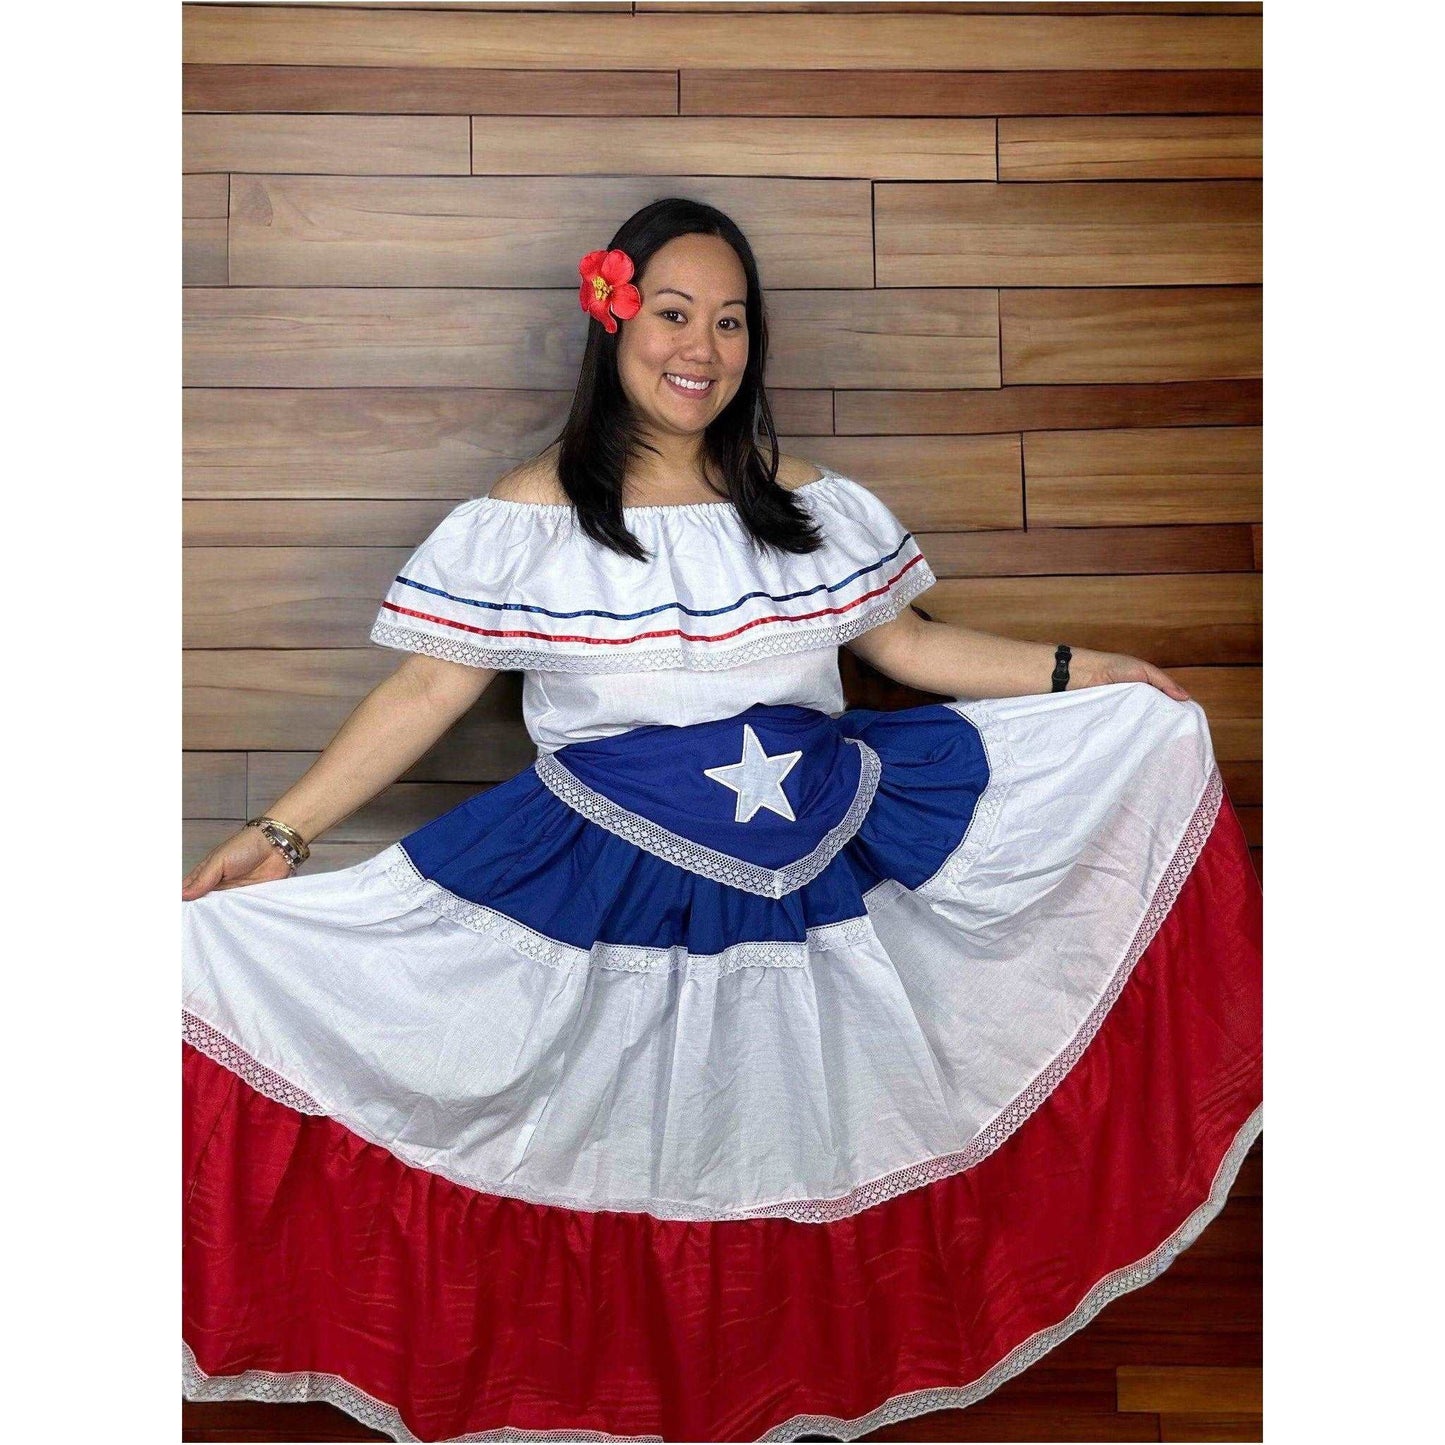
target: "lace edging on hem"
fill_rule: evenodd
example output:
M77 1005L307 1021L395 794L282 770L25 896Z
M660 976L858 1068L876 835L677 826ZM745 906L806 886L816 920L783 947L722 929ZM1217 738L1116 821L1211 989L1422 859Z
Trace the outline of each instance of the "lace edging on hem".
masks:
M1153 1281L1193 1244L1222 1209L1248 1152L1264 1128L1262 1102L1246 1119L1220 1162L1207 1196L1169 1237L1144 1257L1101 1278L1066 1317L1025 1340L976 1380L964 1386L933 1387L891 1396L867 1414L849 1419L819 1415L795 1415L756 1438L760 1441L795 1441L805 1434L827 1433L848 1441L892 1423L940 1410L967 1408L1025 1370L1087 1324L1110 1302ZM417 1442L396 1408L379 1401L338 1375L325 1373L249 1371L233 1376L210 1376L201 1371L189 1346L182 1340L182 1380L184 1397L194 1401L249 1400L276 1403L324 1401L398 1442ZM653 1435L623 1436L573 1429L538 1431L505 1426L452 1438L459 1442L484 1441L617 1440L658 1441L664 1437Z
M862 616L817 627L793 626L788 631L747 639L721 653L691 650L686 643L642 652L605 648L606 656L584 655L550 650L544 646L520 648L482 644L459 637L442 636L417 626L393 624L383 612L370 631L371 642L480 668L585 673L611 673L666 670L721 671L771 657L839 645L897 617L915 597L937 581L926 561L918 563Z

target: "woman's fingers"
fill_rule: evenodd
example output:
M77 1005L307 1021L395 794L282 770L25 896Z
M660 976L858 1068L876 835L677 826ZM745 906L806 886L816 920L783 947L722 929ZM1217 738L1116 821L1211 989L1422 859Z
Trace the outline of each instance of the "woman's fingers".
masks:
M213 853L205 859L183 879L182 900L189 900L202 896L213 888L220 880L222 873L221 860Z
M1149 665L1147 669L1148 675L1148 681L1174 699L1182 701L1190 700L1190 694L1175 680L1160 669Z

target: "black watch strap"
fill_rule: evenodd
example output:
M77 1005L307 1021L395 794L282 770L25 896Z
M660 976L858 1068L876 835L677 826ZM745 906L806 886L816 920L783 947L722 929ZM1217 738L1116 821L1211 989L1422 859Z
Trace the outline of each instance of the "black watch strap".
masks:
M1052 674L1052 692L1064 691L1067 686L1069 674L1069 662L1072 655L1071 648L1065 644L1061 644L1056 648L1055 659L1055 667Z

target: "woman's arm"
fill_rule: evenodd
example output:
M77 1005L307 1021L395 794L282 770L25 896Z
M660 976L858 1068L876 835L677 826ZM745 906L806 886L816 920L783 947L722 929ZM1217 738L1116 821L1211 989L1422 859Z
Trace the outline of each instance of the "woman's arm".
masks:
M910 609L892 621L871 629L844 645L891 679L917 689L955 698L1005 697L1050 692L1055 645L1021 641L925 618ZM1067 690L1120 682L1147 682L1179 701L1188 699L1189 693L1158 667L1127 655L1072 647Z
M296 830L308 843L351 814L403 774L480 696L496 675L496 670L468 666L413 654L363 699L313 765L270 809L268 815ZM287 876L286 862L259 829L244 828L213 850L183 881L183 899L197 898L217 887L231 887Z

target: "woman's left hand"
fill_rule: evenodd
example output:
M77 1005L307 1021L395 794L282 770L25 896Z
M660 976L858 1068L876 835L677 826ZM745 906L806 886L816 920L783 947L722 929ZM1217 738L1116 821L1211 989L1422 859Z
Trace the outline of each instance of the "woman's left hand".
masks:
M1190 694L1164 671L1145 661L1128 655L1073 648L1069 666L1068 690L1114 683L1142 682L1150 684L1176 700L1189 700Z

